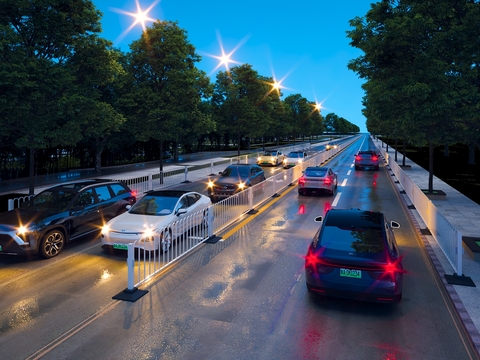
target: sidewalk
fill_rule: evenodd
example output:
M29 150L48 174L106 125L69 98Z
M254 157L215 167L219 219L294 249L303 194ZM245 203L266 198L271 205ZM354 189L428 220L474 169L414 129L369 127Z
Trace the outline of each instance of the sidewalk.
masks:
M451 284L447 283L444 274L451 275L455 272L453 268L436 241L432 235L420 233L420 229L426 229L427 227L418 212L414 209L409 208L412 203L406 194L401 195L409 209L410 215L417 224L419 232L432 261L437 270L446 289L461 319L466 330L469 334L472 342L480 355L480 252L475 262L474 255L465 243L466 239L473 238L480 241L480 205L471 200L434 175L433 182L433 189L443 191L447 195L442 199L431 199L432 202L453 227L462 233L464 251L462 256L463 268L463 274L458 274L471 278L476 287ZM404 172L420 189L428 189L428 171L424 169L406 157L405 164L411 167ZM389 148L389 161L394 161L394 149ZM397 164L402 164L403 154L397 153ZM403 189L400 184L396 184L401 193ZM392 172L392 181L394 176Z

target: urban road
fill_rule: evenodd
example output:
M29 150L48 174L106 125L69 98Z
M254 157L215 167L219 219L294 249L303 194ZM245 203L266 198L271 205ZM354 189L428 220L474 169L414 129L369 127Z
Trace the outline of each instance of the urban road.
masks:
M89 237L68 246L60 256L49 260L0 257L0 359L302 359L474 359L475 355L450 304L424 249L416 229L412 225L388 174L383 166L376 172L353 170L354 152L372 145L368 137L363 136L327 164L337 171L340 185L335 196L298 196L296 186L292 186L227 231L216 244L204 244L180 262L165 271L143 287L148 293L136 302L123 302L111 298L127 286L125 255L104 252L100 247L98 237ZM404 259L405 274L403 300L397 304L377 304L316 297L308 294L305 286L303 260L309 242L319 227L312 219L331 207L372 209L382 211L402 225L395 231ZM177 186L205 193L207 189L202 181ZM267 175L284 170L280 168L265 168Z

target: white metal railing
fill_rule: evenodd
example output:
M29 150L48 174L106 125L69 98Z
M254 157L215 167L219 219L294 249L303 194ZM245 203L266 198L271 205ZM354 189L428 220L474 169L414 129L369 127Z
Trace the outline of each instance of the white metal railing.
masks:
M168 251L162 251L144 252L145 240L141 240L128 245L128 287L125 291L132 292L139 286L169 265L182 257L207 240L230 226L244 216L248 216L248 212L265 202L298 179L302 174L304 169L309 166L318 166L336 155L356 140L354 137L352 140L342 144L337 148L317 154L303 163L275 175L258 184L209 206L207 214L203 213L196 213L178 221L159 232L150 243L154 249L163 249L164 234L171 230L173 239L172 244ZM200 219L207 219L208 226L198 227L198 223L206 223ZM183 229L178 232L174 229Z
M438 244L456 273L463 276L462 259L463 250L462 243L462 233L454 227L440 212L429 198L424 193L408 176L398 163L394 161L384 149L380 140L372 139L377 148L381 153L386 162L397 179L412 203L415 207L434 238Z

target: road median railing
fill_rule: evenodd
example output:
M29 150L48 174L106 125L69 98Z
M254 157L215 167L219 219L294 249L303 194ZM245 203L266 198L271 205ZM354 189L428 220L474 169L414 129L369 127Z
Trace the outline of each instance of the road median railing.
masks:
M128 267L127 288L112 298L122 300L135 301L148 292L137 288L192 251L205 242L215 242L222 238L218 235L242 218L255 213L255 209L280 193L287 187L294 183L302 174L305 168L309 166L320 166L354 142L358 138L356 137L334 149L319 153L306 161L273 176L260 183L209 206L207 210L192 214L162 229L158 229L154 238L143 239L128 245L127 263ZM145 248L151 249L145 252Z

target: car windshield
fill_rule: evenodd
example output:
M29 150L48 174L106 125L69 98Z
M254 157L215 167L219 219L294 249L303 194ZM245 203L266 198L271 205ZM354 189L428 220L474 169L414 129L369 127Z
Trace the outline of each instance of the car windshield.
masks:
M276 155L276 151L265 151L264 154L264 156L274 156Z
M32 206L36 208L48 209L63 210L69 205L76 194L76 192L67 191L61 190L45 190L37 195L33 198L33 202L26 202L25 205L28 206Z
M327 170L325 169L311 169L307 168L305 172L305 176L310 177L325 177L327 172Z
M135 204L129 211L130 214L148 215L159 216L163 216L171 214L174 210L175 206L178 202L178 198L174 197L156 196L150 196L146 195Z
M224 177L248 177L249 175L249 169L248 167L244 167L231 166L227 168L222 172L221 176Z
M301 158L302 156L302 154L297 152L293 152L289 153L288 157L291 158Z

